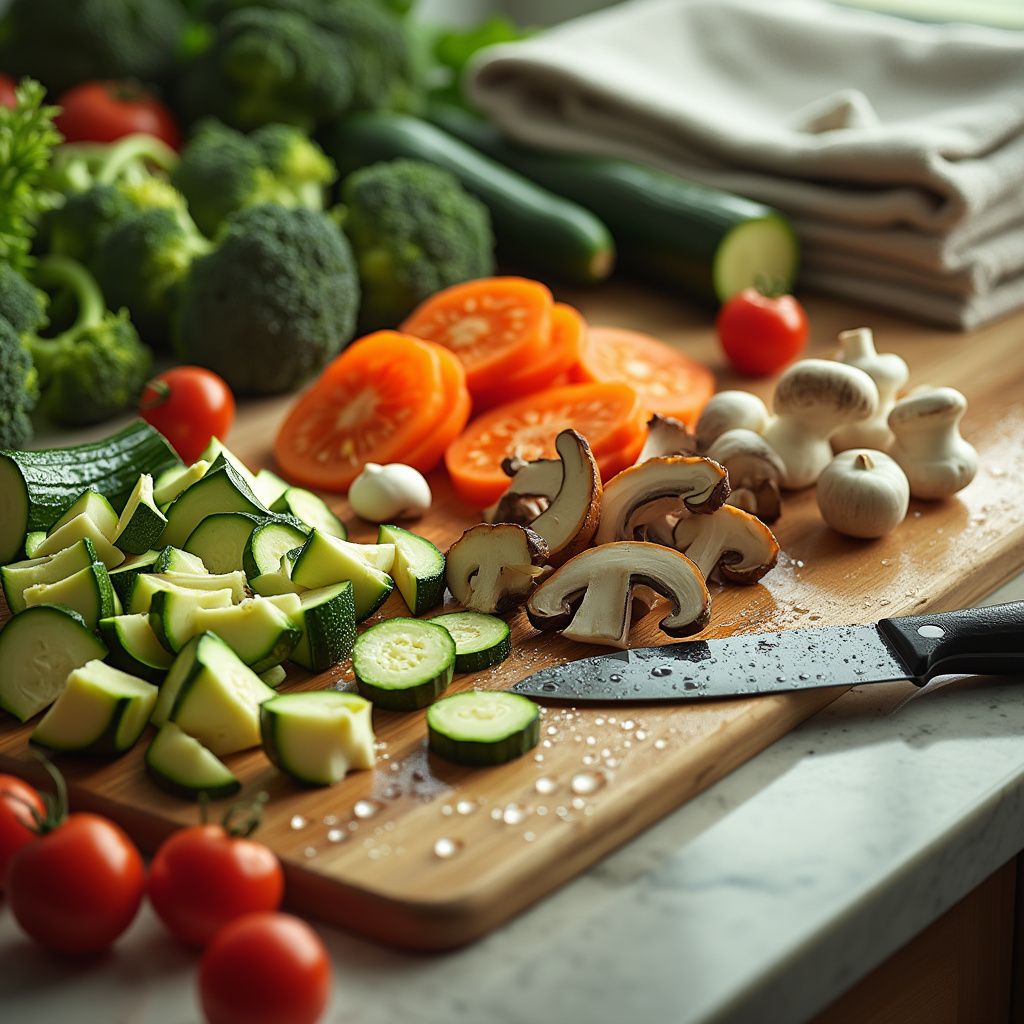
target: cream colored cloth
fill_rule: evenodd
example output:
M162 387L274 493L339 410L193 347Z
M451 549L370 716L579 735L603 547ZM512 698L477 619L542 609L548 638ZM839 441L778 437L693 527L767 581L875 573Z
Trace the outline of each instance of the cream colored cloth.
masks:
M483 51L469 79L470 96L505 132L521 141L542 147L627 157L772 204L790 215L805 245L804 279L820 289L881 304L948 326L970 327L1024 305L1024 35L977 27L924 25L808 0L635 0L570 22L528 40Z

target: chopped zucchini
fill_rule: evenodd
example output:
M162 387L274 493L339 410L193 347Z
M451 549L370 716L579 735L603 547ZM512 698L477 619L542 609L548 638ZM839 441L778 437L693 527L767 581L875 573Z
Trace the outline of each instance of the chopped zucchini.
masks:
M94 659L68 674L66 685L52 706L30 735L30 742L55 751L82 754L119 755L130 749L141 735L149 719L157 699L157 686Z
M372 704L358 695L334 690L322 690L274 696L260 706L263 745L268 757L277 767L297 781L310 785L330 785L342 779L351 769L370 769L375 763Z
M468 766L490 766L504 763L525 754L539 743L539 707L526 697L504 691L471 690L447 697L432 705L427 712L428 744L431 752L449 761Z
M160 642L153 630L146 614L110 616L99 621L99 631L108 647L108 659L112 664L126 672L151 681L159 681L169 669L173 661L173 655Z
M174 723L168 722L161 726L146 751L145 767L154 783L169 793L187 799L221 799L235 794L241 789L241 783L224 763L193 737L184 732Z
M193 638L179 653L162 686L152 720L158 726L167 721L175 722L181 729L201 742L215 754L222 755L260 745L259 705L275 694L231 649L221 638L212 633L204 633Z
M289 656L289 660L313 672L321 672L341 663L350 656L356 636L355 608L352 584L347 581L307 591L299 595L300 609L296 619L302 630L302 637Z
M288 509L275 509L274 505L278 500L289 488L288 483L268 469L261 469L256 473L253 489L257 497L272 511L291 511Z
M282 600L257 597L226 608L202 609L194 613L194 632L210 631L216 633L237 654L240 659L258 673L282 662L291 653L302 637L302 630L276 602ZM293 599L297 608L299 600L297 595L285 595Z
M26 540L26 552L29 558L55 554L82 539L89 539L92 543L99 559L109 569L121 564L124 560L124 554L113 545L91 519L84 513L77 516L46 537L30 551Z
M220 465L227 463L242 477L249 489L256 493L256 477L239 457L232 452L217 438L213 437L204 451L200 454L200 459L207 461L211 464L211 470L215 467L219 459Z
M159 591L169 589L216 591L228 591L231 603L236 603L244 599L246 595L244 573L239 572L220 574L141 574L136 577L130 589L126 603L127 611L131 613L148 613L153 595Z
M346 527L321 498L311 491L297 487L287 487L270 503L271 511L281 513L290 513L311 528L345 541L348 536Z
M396 618L384 621L368 629L357 638L352 651L352 667L360 693L378 706L390 710L411 710L427 706L447 688L453 677L456 645L447 630L429 622L407 618Z
M66 608L42 605L29 608L7 623L0 633L0 706L23 723L53 702L61 691L70 672L94 659L101 659L108 653L105 645L89 628L80 615Z
M95 562L62 580L52 583L37 584L26 589L23 596L27 607L38 605L58 605L69 608L81 615L90 629L96 629L100 619L117 614L116 598L106 568L99 562Z
M247 512L263 516L271 514L254 496L248 484L229 463L218 468L212 466L205 476L179 495L167 509L167 525L164 535L165 543L192 550L186 547L186 542L197 525L208 515L229 512ZM201 555L208 567L213 568L207 558Z
M13 615L25 609L24 591L33 585L57 582L99 560L91 540L83 539L56 554L14 563L0 568L0 580L8 606Z
M198 614L201 609L232 608L228 590L210 591L191 590L173 587L155 592L152 597L148 614L149 625L160 643L168 651L174 653L179 652L193 636L202 631L196 624Z
M24 551L27 559L32 559L38 557L38 553L40 549L47 541L47 534L43 531L33 531L25 535L24 544Z
M305 541L306 528L295 518L273 515L266 516L242 512L213 513L203 519L190 534L185 544L185 549L201 558L211 571L223 572L243 569L245 548L254 530L262 524L271 523L284 524L295 529L298 537L297 543L301 545Z
M262 672L257 673L264 683L272 688L277 689L287 678L287 671L281 664L272 666L268 669Z
M166 470L154 479L154 498L159 508L164 510L185 490L204 476L210 467L210 463L200 460L187 467L176 467Z
M160 551L154 563L153 572L163 574L176 574L202 575L209 574L209 570L200 557L187 551L168 545Z
M314 529L307 539L292 566L291 579L300 586L311 590L347 580L352 582L357 621L365 619L382 605L394 587L394 583L384 572L370 564L360 553L360 546L333 538Z
M394 545L395 557L390 572L412 615L421 615L442 603L445 590L445 558L441 551L428 540L394 525L387 524L379 526L378 543Z
M128 602L135 577L141 573L152 573L159 571L154 567L160 553L154 549L142 554L130 557L113 569L107 570L116 594L121 601Z
M291 593L301 593L305 590L293 582L287 572L282 566L275 571L265 573L249 579L248 584L251 590L256 594L267 597Z
M117 529L118 515L108 499L92 487L79 495L49 529L47 533L52 534L79 515L86 513L106 539L113 541Z
M289 551L304 544L307 535L296 527L284 522L268 521L257 525L251 532L242 552L242 566L249 579L273 571L280 567L282 557Z
M115 545L124 552L131 554L140 554L156 546L167 525L167 519L157 506L153 494L153 478L145 473L140 475L137 485L130 496L117 522L115 535L112 539Z
M492 667L505 660L511 652L511 629L504 620L491 615L469 611L464 611L440 615L428 620L450 631L456 645L455 671L459 673L476 672Z

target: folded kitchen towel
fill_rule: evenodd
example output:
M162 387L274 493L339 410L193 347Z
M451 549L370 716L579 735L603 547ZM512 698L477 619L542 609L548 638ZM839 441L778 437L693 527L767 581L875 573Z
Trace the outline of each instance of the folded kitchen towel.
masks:
M470 97L508 134L530 145L638 159L690 178L769 202L788 213L813 254L834 249L870 261L874 255L924 273L912 303L919 315L953 326L972 326L1024 302L1024 35L964 25L925 25L806 0L634 0L560 26L523 42L491 48L481 55L469 80ZM928 313L928 271L973 282L959 302L940 287L944 300ZM826 289L840 270L808 263L808 278ZM861 296L882 303L891 290L872 281ZM841 293L857 297L856 279L841 281Z

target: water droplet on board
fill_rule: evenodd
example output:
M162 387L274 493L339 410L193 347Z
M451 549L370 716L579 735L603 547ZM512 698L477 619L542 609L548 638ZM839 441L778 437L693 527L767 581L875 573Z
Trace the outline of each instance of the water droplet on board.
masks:
M353 813L356 818L364 820L374 817L382 807L376 800L364 799L356 802L353 808Z
M536 792L543 795L547 795L555 792L558 787L556 780L546 776L536 779L534 786Z
M655 749L662 750L666 749L667 745L667 740L660 738L655 740L653 745Z
M467 799L463 799L456 802L455 809L458 814L464 816L471 814L477 809L477 804L473 801Z
M296 814L290 820L290 827L294 830L298 830L303 828L307 825L307 821L304 816Z
M460 840L447 837L440 837L435 842L433 846L433 853L435 857L444 860L454 858L462 849L464 844Z
M348 835L343 829L333 828L327 832L327 840L332 843L336 843L344 841L347 839Z
M589 795L596 792L606 784L606 778L601 772L582 772L573 776L570 785L572 792L578 795Z
M527 812L525 808L515 802L511 802L505 806L502 815L502 819L505 824L512 825L520 824L527 817Z
M309 846L303 850L304 856L308 859L312 859L317 855L317 851L315 847Z
M528 831L523 833L523 840L526 842L532 842L536 839L536 835L533 831Z

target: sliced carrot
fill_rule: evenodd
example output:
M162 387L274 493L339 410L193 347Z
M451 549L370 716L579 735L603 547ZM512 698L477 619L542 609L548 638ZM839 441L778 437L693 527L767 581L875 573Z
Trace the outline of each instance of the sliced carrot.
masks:
M402 325L401 331L441 345L455 353L464 365L471 393L500 387L501 381L523 361L535 359L543 350L550 336L552 300L550 291L538 282L516 277L495 277L475 280L452 286L430 297L414 310Z
M448 446L458 437L468 422L471 410L471 398L465 381L465 371L459 359L447 349L429 342L422 342L436 350L441 362L442 382L445 404L438 422L424 434L422 440L402 458L403 462L425 473L435 468L441 461Z
M636 331L611 327L590 327L579 362L573 373L574 379L581 381L622 382L634 387L648 411L678 418L692 427L716 387L714 377L705 366L653 337Z
M398 462L405 453L417 446L445 409L441 361L435 348L416 339L393 331L380 331L354 343L327 367L318 382L296 401L278 432L273 449L284 475L294 482L326 490L345 491L367 462Z
M614 451L596 456L602 479L605 483L619 472L635 464L642 448L647 432L643 431L626 445Z
M496 389L473 392L473 403L475 411L481 411L515 399L556 385L564 374L578 362L586 333L586 322L577 310L563 303L555 303L552 310L550 340L535 360L523 360Z
M525 459L556 458L554 439L565 428L574 428L586 437L599 461L604 454L614 455L643 437L646 414L633 390L624 384L573 384L537 393L499 407L477 418L447 450L445 461L457 494L468 503L482 508L496 500L508 486L508 478L501 469L501 460L517 452Z

